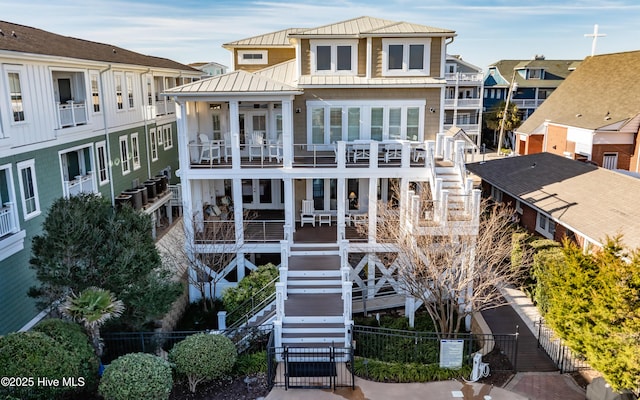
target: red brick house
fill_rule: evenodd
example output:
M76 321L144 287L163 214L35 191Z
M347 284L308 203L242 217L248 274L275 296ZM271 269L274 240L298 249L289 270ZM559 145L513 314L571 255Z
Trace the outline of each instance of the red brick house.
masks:
M640 179L583 162L545 152L525 156L500 158L481 163L467 164L467 169L481 178L484 197L511 204L519 215L519 223L531 232L559 241L567 237L582 245L585 250L593 246L601 247L607 236L612 237L622 233L624 244L631 249L640 248L640 208L636 205L640 195Z
M620 169L640 173L640 143L638 139L640 123L640 103L637 98L640 88L640 82L637 78L637 67L640 63L640 51L633 51L587 57L580 65L553 93L515 132L516 139L515 152L521 155L547 152L574 159L591 162L608 169Z

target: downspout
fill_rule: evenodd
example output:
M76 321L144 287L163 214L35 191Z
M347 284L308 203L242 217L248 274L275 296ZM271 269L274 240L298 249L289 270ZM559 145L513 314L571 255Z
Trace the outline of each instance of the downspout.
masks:
M103 74L111 70L112 66L110 63L107 68L99 71L100 82L102 90L100 90L100 95L101 101L103 108L103 119L104 131L106 146L108 169L107 167L109 182L110 190L110 194L112 206L115 206L115 202L114 181L112 171L113 166L111 160L111 151L109 139L109 135L106 115L107 111L104 92L106 87L103 80Z
M144 91L145 83L144 79L145 75L150 73L151 69L147 67L147 70L140 75L142 104L144 105L143 110L143 118L145 134L145 147L147 163L147 169L148 171L147 178L151 177L150 151L150 145L149 130L147 120L148 122L146 109L149 105L146 104L146 99L144 95Z

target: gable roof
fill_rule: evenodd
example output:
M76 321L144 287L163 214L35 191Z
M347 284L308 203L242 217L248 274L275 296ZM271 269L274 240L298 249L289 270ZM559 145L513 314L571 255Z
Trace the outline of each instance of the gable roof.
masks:
M252 94L282 94L293 93L298 94L301 92L296 88L258 74L254 74L241 70L229 73L215 76L169 89L165 90L164 93L170 95L193 95L198 96L207 95Z
M557 60L534 59L530 60L501 60L490 65L487 69L487 73L485 77L485 86L497 88L500 87L508 87L511 83L514 69L518 70L535 69L542 68L545 72L544 79L526 79L516 73L515 80L520 88L535 87L556 88L566 79L575 68L577 63L581 60ZM498 70L492 76L492 70Z
M640 208L637 204L637 200L640 196L640 179L632 177L592 165L548 153L539 153L523 156L499 158L480 163L467 163L467 169L504 192L546 213L566 226L598 243L602 243L607 235L612 236L623 234L623 241L629 248L640 248Z
M638 65L640 65L640 51L634 51L587 57L580 65L543 103L517 130L518 133L530 134L547 120L553 123L593 130L632 119L640 113L640 104L636 96L640 91L640 81L637 77Z
M223 44L222 48L247 47L293 47L289 40L289 35L304 30L304 28L290 28L264 34Z
M304 30L291 34L292 37L346 37L383 36L422 36L426 35L431 36L455 36L455 31L410 23L393 21L366 16L360 17L323 26Z
M0 51L16 52L69 58L102 62L144 66L198 72L198 70L183 64L164 58L145 55L108 44L94 42L56 34L39 29L3 21L0 21Z

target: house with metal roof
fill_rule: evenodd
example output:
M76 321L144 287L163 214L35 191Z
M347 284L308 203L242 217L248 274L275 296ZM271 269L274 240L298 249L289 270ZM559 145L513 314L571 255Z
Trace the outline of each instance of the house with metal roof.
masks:
M640 61L640 51L588 56L580 65L533 115L516 130L516 152L521 155L542 152L548 152L579 160L588 161L608 169L617 169L640 173L640 143L639 139L640 119L640 104L637 99L637 94L640 90L640 83L634 76Z
M177 184L177 131L174 102L159 96L166 89L199 79L201 72L172 60L140 54L112 45L63 36L31 27L0 21L0 305L0 334L32 326L41 310L35 308L33 300L27 296L28 289L35 284L33 271L29 267L32 238L39 233L49 206L55 199L82 193L98 193L109 199L133 202L158 220L172 217L167 210L171 197L168 191L149 195L155 202L142 204L144 182L161 174L171 184Z
M353 307L362 307L363 302L352 302L353 296L365 296L369 309L408 305L408 316L417 304L407 300L394 276L398 259L381 255L394 250L377 231L383 208L391 207L394 217L415 234L436 235L452 229L473 236L477 230L480 191L474 192L464 172L464 141L445 134L445 91L448 86L446 48L456 35L452 30L364 16L319 27L289 29L224 44L232 53L235 71L163 91L179 105L178 129L186 238L203 285L216 285L219 291L234 284L257 266L271 261L280 268L280 276L273 302L245 319L259 322L269 318L276 325L276 345L335 345L349 348ZM213 253L234 253L233 260L226 265L208 265L205 260ZM191 297L195 301L204 293L192 286ZM478 91L470 98L478 102Z
M483 195L511 205L518 214L519 223L533 233L559 242L566 237L581 245L586 250L596 247L602 247L608 237L612 238L622 234L622 242L630 249L640 249L640 210L637 206L637 200L640 196L640 179L554 154L544 152L518 157L505 157L467 165L468 170L481 178Z

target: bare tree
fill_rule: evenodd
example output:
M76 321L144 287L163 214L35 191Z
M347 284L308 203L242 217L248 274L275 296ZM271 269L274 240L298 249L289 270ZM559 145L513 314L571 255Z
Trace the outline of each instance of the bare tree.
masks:
M512 247L512 234L514 230L514 211L503 205L496 205L483 201L481 207L479 227L459 221L441 226L434 226L430 234L419 234L407 231L407 224L403 224L392 207L380 204L378 211L377 235L384 240L384 245L389 252L396 252L399 267L397 279L400 287L410 296L421 302L439 332L445 337L455 337L462 329L465 321L474 313L495 307L500 304L501 298L499 287L516 281L521 273L519 269L512 267L509 260ZM422 199L422 209L432 203L428 190L418 190Z
M163 260L184 276L190 286L198 290L202 299L203 310L207 312L214 302L218 295L217 290L218 284L224 279L227 274L225 270L236 257L242 246L237 239L235 223L233 219L213 220L199 220L196 214L189 221L190 226L188 232L193 234L193 240L186 240L184 225L184 220L180 221L178 229L172 229L159 244ZM243 214L243 224L245 232L249 220L254 219L254 214L246 210ZM210 247L204 251L203 247Z

